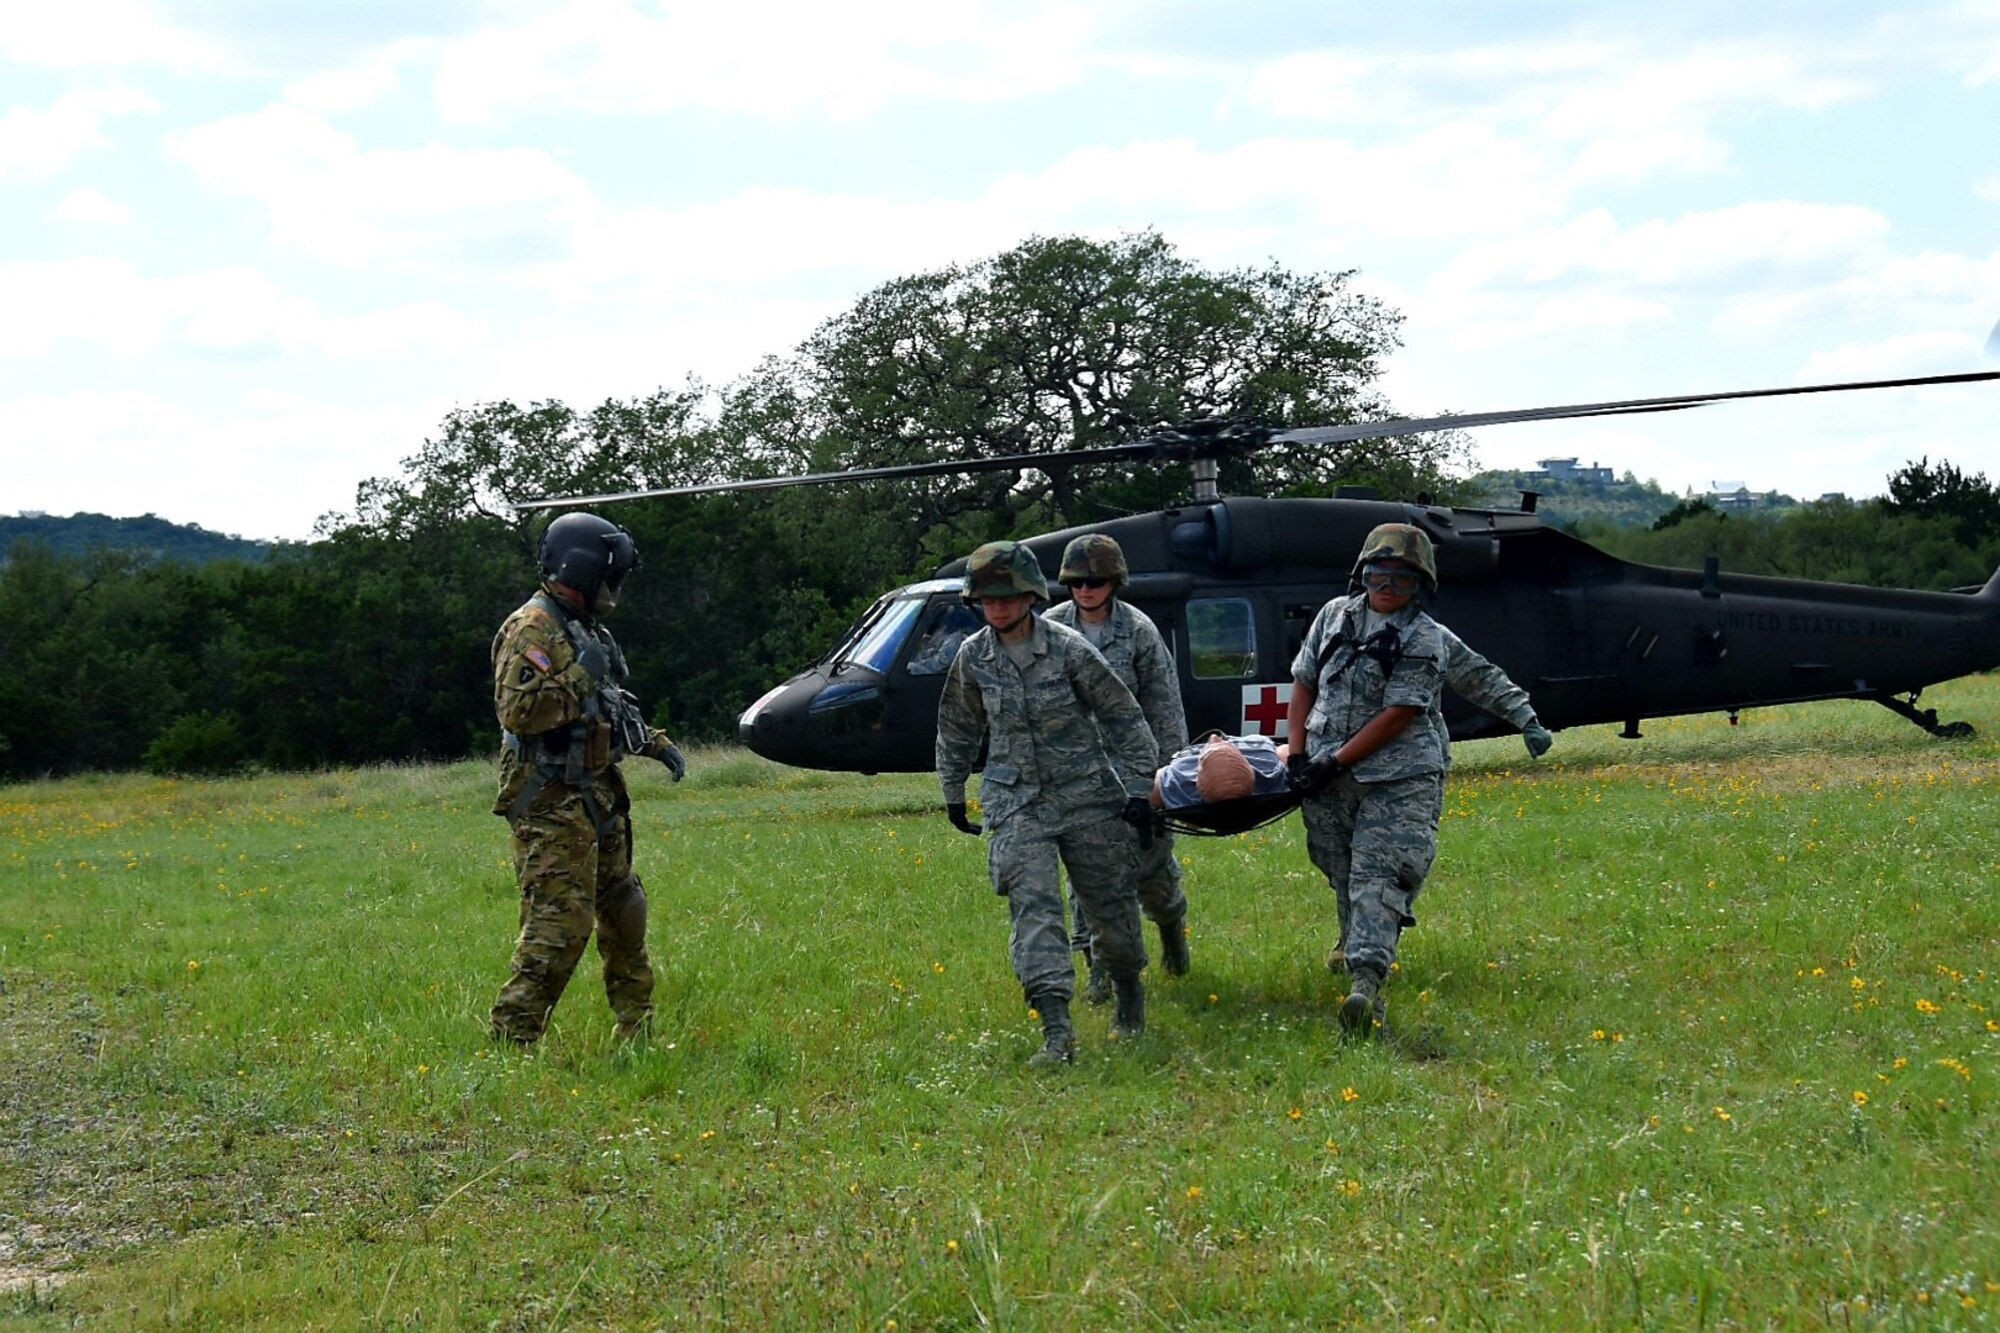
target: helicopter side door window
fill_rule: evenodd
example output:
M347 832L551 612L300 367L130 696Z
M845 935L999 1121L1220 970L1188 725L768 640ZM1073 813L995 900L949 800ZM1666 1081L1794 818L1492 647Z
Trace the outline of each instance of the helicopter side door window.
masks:
M1186 611L1190 666L1193 678L1202 680L1250 678L1256 673L1257 649L1254 611L1250 599L1224 598L1190 601Z
M1280 660L1287 665L1293 661L1303 644L1313 622L1325 602L1285 603L1282 608L1284 638L1283 653Z
M939 676L948 670L963 640L983 625L980 616L954 594L947 599L939 599L930 609L921 625L907 668L911 676Z

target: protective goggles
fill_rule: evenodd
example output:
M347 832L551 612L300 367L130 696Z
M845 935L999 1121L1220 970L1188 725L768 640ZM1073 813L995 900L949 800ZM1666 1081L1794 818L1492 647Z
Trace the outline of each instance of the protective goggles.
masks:
M1420 585L1421 575L1417 570L1398 569L1378 564L1363 565L1361 573L1361 583L1364 589L1371 592L1386 591L1401 595L1410 595L1416 592Z
M1101 589L1112 585L1114 581L1108 578L1089 577L1064 580L1065 586L1073 588L1083 588L1093 590Z

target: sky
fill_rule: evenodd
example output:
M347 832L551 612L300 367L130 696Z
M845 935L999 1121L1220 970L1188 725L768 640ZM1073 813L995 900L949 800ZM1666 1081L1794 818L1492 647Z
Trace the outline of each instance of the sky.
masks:
M1396 7L1315 0L1093 0L1089 3L735 0L67 0L0 5L0 512L150 514L248 537L305 539L370 476L393 475L453 409L501 399L590 405L699 380L726 385L886 280L997 254L1032 236L1156 230L1198 265L1340 272L1405 316L1381 388L1409 416L2000 367L2000 34L2000 0L1917 3L1438 4ZM1505 469L1571 456L1685 492L1724 482L1804 496L1881 494L1889 473L1921 456L2000 480L2000 384L1722 406L1654 418L1489 428L1474 434L1477 465Z

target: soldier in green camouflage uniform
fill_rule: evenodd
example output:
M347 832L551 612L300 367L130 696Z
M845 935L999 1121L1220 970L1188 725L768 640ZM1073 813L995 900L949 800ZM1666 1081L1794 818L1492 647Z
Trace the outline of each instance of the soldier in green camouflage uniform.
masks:
M1187 727L1175 664L1164 640L1151 618L1117 596L1129 580L1129 569L1121 548L1109 534L1086 534L1068 543L1057 577L1071 592L1071 600L1052 607L1043 619L1074 628L1089 641L1139 702L1162 763L1187 745ZM1185 923L1187 905L1171 832L1161 828L1140 855L1137 885L1142 910L1160 931L1162 968L1171 976L1185 975L1191 965ZM1092 955L1087 919L1073 909L1072 945L1089 960L1088 1000L1097 1005L1106 1002L1113 994L1108 971Z
M592 514L569 514L552 523L542 543L542 588L506 620L492 644L496 706L505 741L495 813L508 818L521 901L512 973L490 1012L492 1035L527 1047L540 1037L595 928L608 998L622 1039L642 1035L650 1021L654 978L645 943L647 902L632 862L630 800L618 762L629 753L658 759L678 782L685 772L684 758L663 732L646 726L624 684L627 673L623 653L598 618L614 610L624 578L638 562L630 535Z
M1498 704L1522 730L1532 753L1546 751L1549 740L1520 691L1419 608L1416 593L1436 586L1435 560L1427 534L1408 524L1386 524L1369 533L1355 567L1355 593L1331 600L1319 611L1292 665L1293 687L1288 717L1295 784L1307 794L1302 806L1310 855L1335 892L1350 990L1339 1011L1343 1027L1360 1034L1380 1025L1387 1010L1381 993L1404 929L1415 924L1413 906L1433 862L1450 746L1440 701L1448 673L1460 676L1474 702ZM1452 642L1461 654L1454 668Z
M948 672L939 705L936 766L952 825L972 835L983 831L967 815L966 783L985 745L981 792L991 884L1010 903L1010 958L1028 1004L1040 1014L1045 1042L1030 1063L1046 1066L1068 1063L1076 1046L1068 1009L1074 986L1059 880L1065 868L1117 994L1114 1035L1135 1036L1143 1029L1145 952L1134 884L1136 828L1151 826L1148 792L1157 756L1142 711L1132 695L1079 633L1033 615L1034 604L1047 599L1046 583L1032 550L1016 542L993 542L979 548L968 561L964 596L977 604L987 625L964 640Z

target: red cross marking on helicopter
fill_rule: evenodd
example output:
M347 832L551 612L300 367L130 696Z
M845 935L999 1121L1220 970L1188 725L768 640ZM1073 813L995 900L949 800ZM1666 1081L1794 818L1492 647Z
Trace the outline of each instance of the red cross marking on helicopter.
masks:
M1288 692L1288 688L1275 685L1243 686L1243 717L1246 727L1255 724L1255 734L1277 737L1285 734L1289 701L1281 696L1281 688Z

